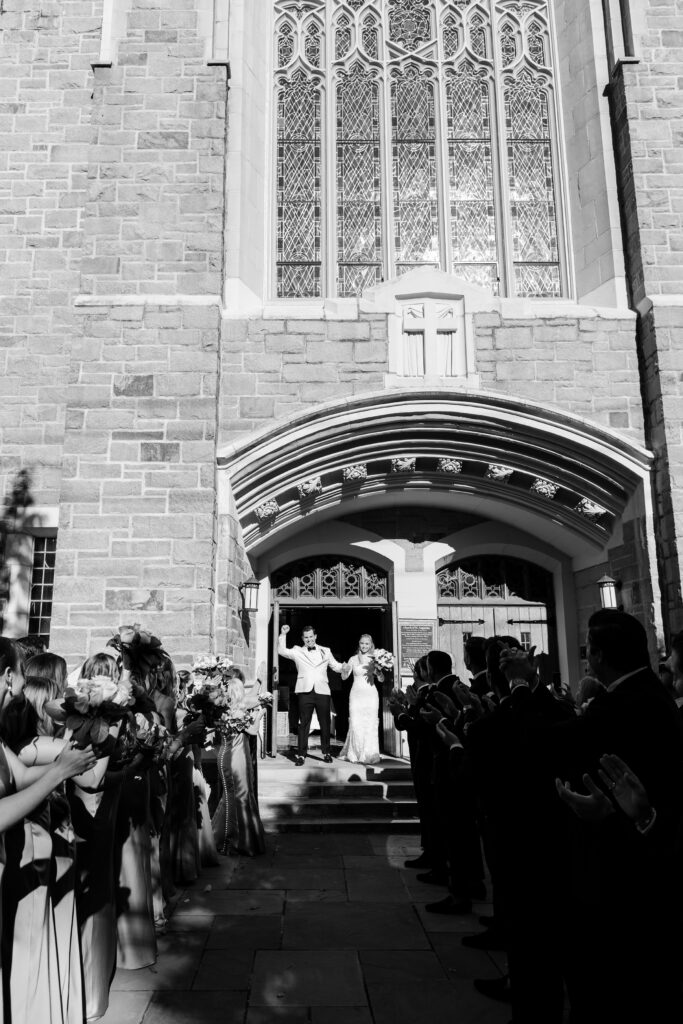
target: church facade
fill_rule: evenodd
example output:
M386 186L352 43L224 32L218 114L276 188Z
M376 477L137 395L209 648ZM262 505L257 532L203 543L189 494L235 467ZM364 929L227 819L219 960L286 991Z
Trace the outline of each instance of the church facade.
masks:
M568 684L579 679L585 621L603 600L622 606L647 624L654 649L683 624L677 535L683 524L681 375L683 371L683 101L676 84L683 45L683 4L676 0L263 0L47 0L36 12L6 0L1 9L0 121L3 125L0 432L4 493L23 490L5 512L4 630L9 636L39 631L75 663L123 622L140 621L160 635L181 665L201 651L225 651L252 670L277 664L272 640L281 622L314 625L339 656L350 656L361 631L401 654L404 673L425 644L450 649L460 670L462 639L471 634L513 634L548 656L548 673ZM247 580L259 583L256 608L244 607Z

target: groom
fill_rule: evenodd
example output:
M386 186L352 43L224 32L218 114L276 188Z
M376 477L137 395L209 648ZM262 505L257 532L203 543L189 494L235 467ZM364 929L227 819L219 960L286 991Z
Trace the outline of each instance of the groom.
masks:
M328 678L328 666L337 672L341 672L343 666L333 656L329 648L318 645L315 630L307 625L302 632L303 645L288 649L286 645L286 636L290 629L289 625L282 625L278 641L278 652L280 656L295 662L298 672L295 692L298 697L298 748L295 764L302 767L307 753L309 732L314 708L317 714L321 730L321 745L324 763L333 763L330 751L330 707L331 699Z

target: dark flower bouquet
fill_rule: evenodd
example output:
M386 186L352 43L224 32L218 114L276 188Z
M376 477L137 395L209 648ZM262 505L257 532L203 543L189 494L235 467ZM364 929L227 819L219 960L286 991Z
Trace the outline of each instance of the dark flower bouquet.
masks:
M206 738L209 744L218 742L222 739L228 740L250 729L260 716L260 712L272 703L272 697L269 693L259 696L256 704L246 707L231 707L229 703L227 707L221 714L215 723L212 736Z
M145 629L138 623L120 626L117 633L108 641L108 645L121 653L126 654L131 672L140 679L145 679L160 665L168 660L168 655L163 648L161 640L150 631Z
M146 715L139 712L130 717L128 724L128 741L133 746L135 755L139 753L145 755L155 764L160 764L166 760L167 752L172 739L166 727L159 723L151 721Z
M67 687L62 700L47 702L46 709L52 718L64 725L71 732L75 745L83 749L91 744L100 757L112 752L115 740L109 734L110 727L126 718L134 700L131 688L125 684L119 684L107 677L96 677L92 679L79 679L74 685Z

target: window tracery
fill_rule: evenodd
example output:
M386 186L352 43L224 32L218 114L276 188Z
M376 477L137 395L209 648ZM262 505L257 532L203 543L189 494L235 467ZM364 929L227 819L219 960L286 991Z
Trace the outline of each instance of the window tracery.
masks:
M442 267L485 289L510 295L556 297L566 292L557 168L557 135L548 0L274 0L277 127L277 183L276 279L278 297L358 295L367 287L420 266Z

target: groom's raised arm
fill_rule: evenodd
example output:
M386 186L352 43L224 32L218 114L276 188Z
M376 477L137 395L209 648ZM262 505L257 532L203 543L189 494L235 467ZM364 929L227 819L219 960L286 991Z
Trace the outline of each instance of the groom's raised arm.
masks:
M278 654L282 657L292 660L296 660L296 655L286 647L286 636L289 631L289 626L283 626L278 637Z

